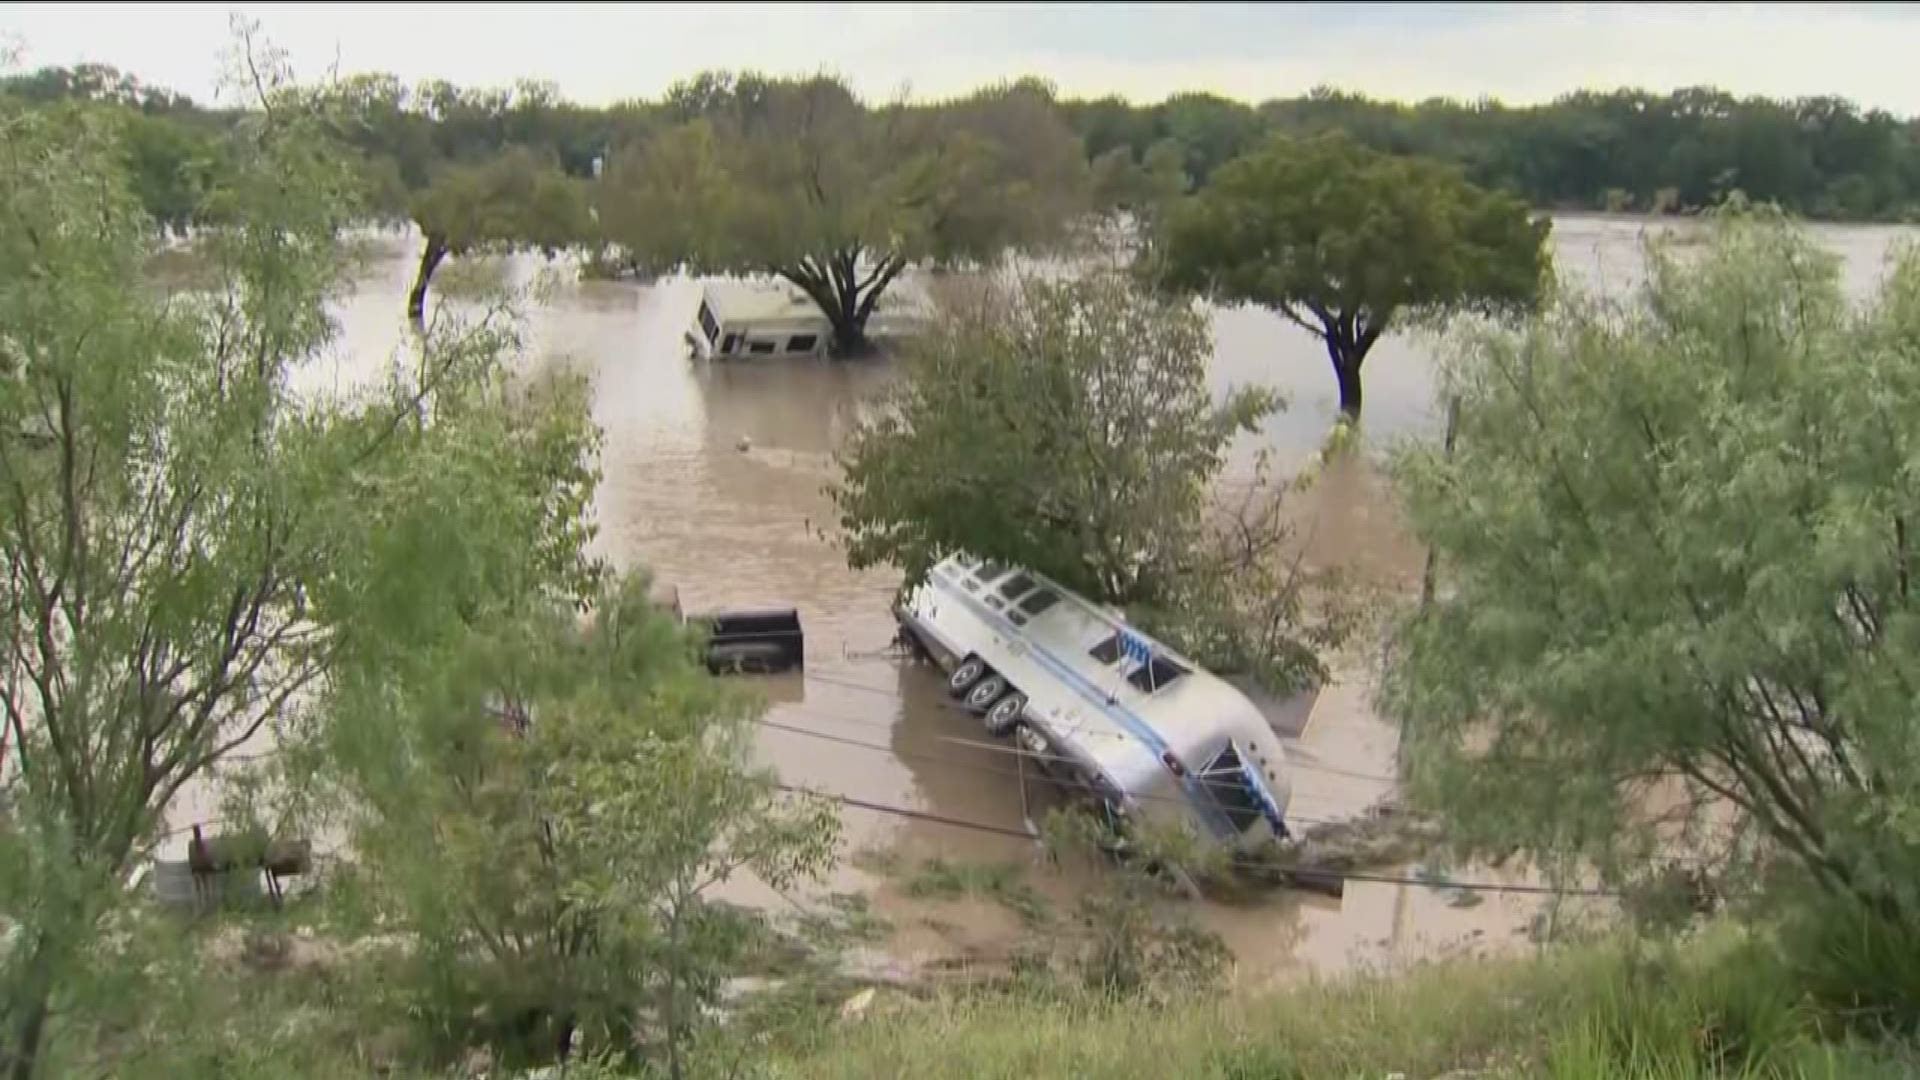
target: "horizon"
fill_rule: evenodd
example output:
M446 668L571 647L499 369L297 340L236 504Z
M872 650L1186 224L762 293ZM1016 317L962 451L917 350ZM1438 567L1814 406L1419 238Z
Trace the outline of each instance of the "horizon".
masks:
M1884 5L1668 5L1328 4L864 6L828 5L500 5L471 8L450 19L432 5L86 5L0 4L0 39L16 49L12 73L98 62L210 108L235 104L218 80L231 46L230 13L254 20L264 40L286 53L299 79L382 71L411 86L437 78L464 87L506 87L520 81L552 83L566 100L590 107L657 98L674 83L711 69L782 76L837 74L869 101L904 96L928 101L1023 77L1042 78L1066 98L1120 97L1138 106L1181 93L1207 93L1252 104L1328 89L1406 105L1437 98L1524 108L1582 91L1717 89L1739 98L1838 97L1909 120L1920 115L1920 82L1907 77L1905 55L1920 37L1920 9Z

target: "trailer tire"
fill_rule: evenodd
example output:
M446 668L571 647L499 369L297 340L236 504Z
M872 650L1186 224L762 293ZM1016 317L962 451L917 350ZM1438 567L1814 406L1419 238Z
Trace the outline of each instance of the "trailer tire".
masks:
M1009 686L1005 678L989 670L987 674L974 683L967 692L965 700L968 707L977 712L983 713L1008 691Z
M989 735L996 737L1009 735L1020 721L1027 702L1027 696L1017 690L1013 690L1000 697L987 712L983 720L984 725Z
M951 696L960 697L966 694L989 670L986 664L976 656L969 655L950 673L947 680L948 690Z

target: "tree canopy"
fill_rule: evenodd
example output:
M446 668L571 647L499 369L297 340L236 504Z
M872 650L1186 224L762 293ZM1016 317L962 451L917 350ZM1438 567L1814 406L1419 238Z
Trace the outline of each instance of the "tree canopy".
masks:
M101 935L130 899L129 871L151 853L170 802L256 736L296 723L324 681L366 636L402 639L418 608L398 598L427 581L460 580L459 609L471 613L507 582L564 594L584 576L581 492L592 440L579 395L508 395L500 366L513 341L493 326L449 327L420 344L420 374L340 399L297 394L295 375L330 344L334 326L326 306L346 264L336 240L357 215L354 177L301 92L272 82L262 104L222 137L222 168L203 193L195 247L213 287L168 290L146 272L158 238L129 169L126 113L82 101L29 110L1 97L0 320L7 328L0 360L0 548L7 665L0 675L0 911L10 934L0 958L0 1064L12 1080L39 1076L48 1026L72 1012L68 992L91 966L114 963Z
M866 349L866 325L889 286L913 262L984 264L1006 249L1043 243L1064 231L1084 197L1085 159L1045 88L1028 83L999 87L935 107L867 107L840 81L823 77L794 81L709 76L671 92L667 110L678 122L646 143L617 148L596 197L607 236L637 266L779 276L793 283L818 305L833 324L837 353L850 356Z
M525 146L511 146L497 155L472 163L441 166L427 185L409 198L409 213L422 232L424 245L408 302L408 316L418 324L424 317L426 296L433 273L444 258L485 250L534 249L550 255L586 242L593 231L582 182L566 177L552 160Z
M1821 218L1899 220L1920 214L1920 123L1831 96L1779 99L1739 97L1704 86L1661 93L1640 90L1580 91L1537 106L1433 98L1413 105L1322 88L1296 97L1249 104L1203 93L1177 94L1157 103L1135 105L1115 97L1056 100L1037 79L1013 84L1053 101L1052 109L1109 177L1126 165L1152 176L1180 175L1196 185L1273 134L1303 138L1338 130L1376 151L1450 161L1479 187L1509 191L1538 208L1673 212L1712 206L1734 191ZM424 189L436 167L452 162L472 163L514 146L527 147L574 179L588 178L617 151L636 149L658 130L724 109L739 95L763 102L771 82L761 76L713 73L690 80L656 101L624 101L597 108L568 102L549 84L525 81L506 88L462 88L434 79L412 87L380 73L344 76L327 93L353 105L354 121L335 132L397 193L384 209L404 208L404 194ZM35 105L78 99L136 112L201 138L230 126L241 110L212 110L101 64L49 67L0 79L0 93ZM154 172L152 211L166 199L170 165ZM939 112L948 102L903 105L911 116Z
M429 648L414 640L344 670L334 684L326 741L337 763L358 859L346 884L360 929L402 929L418 944L387 992L415 1009L454 1046L495 1045L511 1060L541 1063L583 1054L642 1055L680 1076L695 1033L712 1029L718 983L749 940L745 918L706 894L738 874L783 890L830 864L838 822L832 804L791 800L748 764L758 700L749 690L711 678L689 633L649 600L643 578L611 583L591 598L584 623L573 605L548 597L478 622L450 624Z
M962 550L1041 571L1099 600L1124 604L1153 594L1156 579L1172 575L1231 439L1278 406L1270 394L1246 389L1217 406L1208 395L1204 370L1211 342L1199 314L1140 293L1118 274L1103 273L1061 283L1025 282L1014 290L995 288L952 302L940 326L913 347L905 379L882 400L881 412L855 429L842 456L846 479L836 491L854 565L900 564L916 582L938 559Z
M1199 180L1273 133L1304 139L1337 130L1384 154L1424 156L1456 164L1476 186L1508 191L1543 209L1671 212L1710 207L1734 191L1823 218L1911 219L1920 204L1920 122L1830 96L1783 99L1733 95L1707 86L1662 93L1633 89L1585 90L1537 105L1513 106L1490 100L1435 99L1410 104L1329 89L1253 104L1188 94L1137 107L1115 98L1062 103L1092 157L1121 149L1138 162L1159 142L1174 139L1186 154L1185 168Z
M941 558L959 551L1040 571L1099 601L1137 606L1140 617L1204 662L1287 687L1318 671L1300 602L1302 580L1281 572L1284 534L1267 498L1251 499L1241 515L1218 516L1214 486L1232 441L1280 405L1268 392L1242 388L1215 403L1205 380L1212 342L1204 317L1190 307L1144 292L1124 273L1108 271L1056 282L1029 280L948 298L940 319L907 353L905 377L875 403L875 413L856 428L841 457L844 475L833 491L852 565L899 565L915 583Z
M1704 248L1652 247L1646 287L1624 304L1565 294L1523 331L1478 330L1464 337L1451 383L1461 405L1454 453L1414 449L1398 465L1415 529L1438 555L1440 589L1400 632L1387 700L1404 720L1415 798L1445 810L1459 840L1472 851L1527 850L1551 865L1596 865L1622 881L1642 881L1692 857L1732 895L1799 881L1819 889L1831 919L1851 910L1911 931L1920 915L1920 843L1909 823L1917 801L1914 685L1920 684L1920 602L1912 586L1915 432L1911 419L1920 401L1920 256L1908 248L1864 311L1844 300L1837 259L1804 230L1767 213L1727 212Z
M1379 337L1407 317L1477 307L1531 303L1549 269L1548 220L1535 220L1524 203L1507 195L1481 191L1443 163L1374 152L1343 136L1327 135L1300 142L1279 139L1218 169L1208 185L1161 217L1151 270L1168 287L1204 292L1223 301L1262 304L1322 339L1338 380L1342 413L1357 421L1362 409L1361 365Z

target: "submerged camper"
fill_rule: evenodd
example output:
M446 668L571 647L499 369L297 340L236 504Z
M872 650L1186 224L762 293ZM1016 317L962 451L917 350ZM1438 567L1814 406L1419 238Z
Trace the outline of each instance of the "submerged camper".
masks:
M686 332L685 341L696 360L766 359L825 356L832 340L832 325L813 300L791 286L724 282L704 285L693 324Z
M1123 618L1032 572L962 555L945 559L895 609L904 633L947 672L948 691L981 716L990 735L1009 737L1052 772L1069 776L1100 802L1117 823L1149 819L1189 825L1200 835L1245 851L1285 836L1291 785L1283 749L1261 711L1239 690L1126 623Z

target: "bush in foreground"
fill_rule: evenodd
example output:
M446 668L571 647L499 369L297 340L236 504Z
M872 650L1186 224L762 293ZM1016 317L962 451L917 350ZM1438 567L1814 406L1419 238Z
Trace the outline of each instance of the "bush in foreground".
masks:
M1911 1076L1920 1061L1907 1047L1834 1041L1828 1036L1830 1015L1817 1010L1756 941L1729 932L1689 946L1653 951L1605 943L1578 947L1542 959L1436 965L1397 979L1369 977L1266 995L1201 999L1158 1009L1096 997L1038 1004L1018 997L958 999L896 1013L846 1033L814 1054L769 1062L772 1076L821 1078L915 1077L919 1080L1010 1078L1093 1080L1158 1076L1228 1080L1288 1080L1324 1077L1548 1077L1583 1080L1621 1077L1865 1078Z

